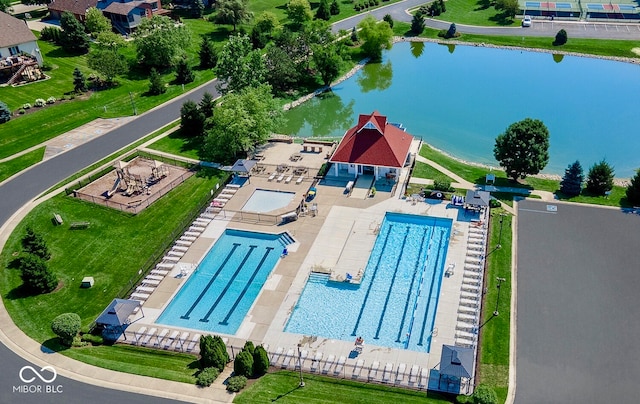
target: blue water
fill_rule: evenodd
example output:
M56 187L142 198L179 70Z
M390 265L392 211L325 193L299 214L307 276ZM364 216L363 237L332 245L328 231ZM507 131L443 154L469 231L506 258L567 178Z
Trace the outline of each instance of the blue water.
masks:
M256 189L249 199L247 201L241 210L252 212L263 213L286 207L293 199L296 193L290 192L274 191L270 190Z
M286 233L276 235L228 229L213 246L201 263L163 312L157 321L158 324L196 329L234 335L252 305L264 283L279 259L283 248L292 241Z
M377 237L360 285L329 281L327 275L311 274L290 318L285 328L287 332L351 341L357 336L362 336L367 344L425 352L430 350L431 336L437 308L451 225L451 219L391 213L387 213Z
M614 166L617 177L630 177L640 165L640 139L637 134L637 98L640 93L640 65L581 57L552 55L544 53L465 46L413 43L397 43L391 50L384 53L382 62L368 65L352 77L334 88L333 94L309 101L285 113L287 122L278 132L300 136L340 136L357 122L358 115L378 110L392 122L403 123L408 132L457 157L467 160L497 166L492 154L495 138L511 124L528 117L542 120L550 131L550 161L544 172L562 175L566 166L578 158L585 169L604 158Z

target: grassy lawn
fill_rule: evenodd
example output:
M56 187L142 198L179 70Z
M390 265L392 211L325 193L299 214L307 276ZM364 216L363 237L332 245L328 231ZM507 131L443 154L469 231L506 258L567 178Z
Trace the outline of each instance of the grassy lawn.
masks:
M299 374L295 372L281 371L276 373L270 373L262 377L234 398L234 403L263 403L267 402L290 403L334 403L338 402L342 404L359 403L421 403L425 404L450 403L451 401L438 394L401 389L377 384L369 384L314 375L304 374L305 387L299 388Z
M483 26L520 26L520 19L515 19L505 18L501 11L495 9L490 0L450 0L445 3L446 7L446 12L435 18L441 20L454 22L457 24L461 24Z
M440 178L447 179L452 182L454 181L446 175L429 165L421 162L417 160L412 174L411 175L419 178L432 179Z
M512 224L512 216L499 209L491 209L491 220L490 237L487 258L488 268L485 283L487 290L485 297L481 327L481 336L479 376L479 382L486 384L494 388L502 403L506 399L508 384L509 360L510 313L511 283ZM506 279L501 283L499 292L497 278ZM497 307L498 316L492 316ZM497 244L501 244L501 249L497 248ZM503 218L502 231L500 222Z
M181 353L122 345L112 346L91 346L69 349L63 352L67 356L85 363L112 370L128 373L187 383L195 384L195 373L199 370L197 356Z
M199 153L200 144L196 140L183 138L179 129L174 131L168 135L148 146L148 148L163 152L194 159L199 159L198 153Z
M39 342L45 342L54 336L50 329L51 320L61 313L74 312L80 315L84 328L88 326L114 297L120 297L138 276L138 271L157 257L171 244L172 238L171 233L179 231L189 223L194 210L202 204L210 191L227 174L207 169L208 176L194 176L136 216L60 195L40 204L21 222L9 239L0 257L0 264L5 269L0 274L0 288L6 308L16 324L29 336ZM13 253L21 250L20 241L27 225L44 237L53 256L47 264L57 275L61 283L59 289L49 294L36 296L28 295L22 290L18 270L12 267ZM80 289L79 283L83 276L94 276L96 284L92 289ZM69 222L88 221L92 224L85 230L69 231ZM64 225L54 227L51 221L52 212L60 214L65 221ZM55 346L56 340L46 342Z
M44 155L45 147L42 147L21 156L0 164L0 182L1 182L12 176L17 173L41 161Z

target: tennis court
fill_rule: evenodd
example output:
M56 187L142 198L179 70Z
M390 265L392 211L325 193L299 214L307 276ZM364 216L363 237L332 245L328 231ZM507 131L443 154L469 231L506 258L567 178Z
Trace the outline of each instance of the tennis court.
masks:
M627 4L611 4L613 3L605 4L599 4L589 3L586 7L590 10L594 10L617 11L633 11L637 8L635 6Z
M560 9L572 9L572 3L564 2L544 2L526 1L525 5L527 9L534 8Z

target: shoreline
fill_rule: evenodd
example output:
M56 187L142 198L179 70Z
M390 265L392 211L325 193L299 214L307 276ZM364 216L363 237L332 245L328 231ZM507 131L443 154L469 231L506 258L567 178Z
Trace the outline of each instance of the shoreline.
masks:
M522 50L542 53L593 58L623 62L635 64L640 64L640 59L584 54L572 52L557 52L546 49L498 45L468 42L457 40L444 40L432 38L408 37L402 37L394 36L392 39L392 44L403 42L425 42L441 44L451 44L465 46L472 46L498 49L517 50ZM352 77L368 63L370 59L366 58L357 63L353 68L328 86L324 86L283 106L283 111L287 111L292 108L294 108L324 92L329 91L333 87ZM486 168L490 170L501 170L500 167L492 166L487 164L472 162L459 158L443 150L437 148L426 142L423 142L433 149L444 155L461 163L472 166ZM536 174L529 177L561 181L563 176L557 174ZM630 182L630 178L614 178L614 185L624 187L628 186Z

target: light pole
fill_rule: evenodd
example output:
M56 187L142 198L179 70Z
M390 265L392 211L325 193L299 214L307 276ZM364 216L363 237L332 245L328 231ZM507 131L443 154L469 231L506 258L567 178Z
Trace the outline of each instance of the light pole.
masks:
M501 242L503 226L504 215L502 212L500 215L500 224L499 237L499 241L496 248L501 249Z
M498 285L497 284L498 292L496 303L496 305L495 309L493 313L494 316L498 316L499 314L498 308L499 304L500 295L501 283L507 280L504 278L497 277Z
M133 97L132 92L129 92L131 104L132 104L133 114L136 115L137 115L137 112Z
M300 375L300 378L299 387L304 387L305 385L303 378L302 367L301 355L300 346L302 345L298 344L298 363Z

